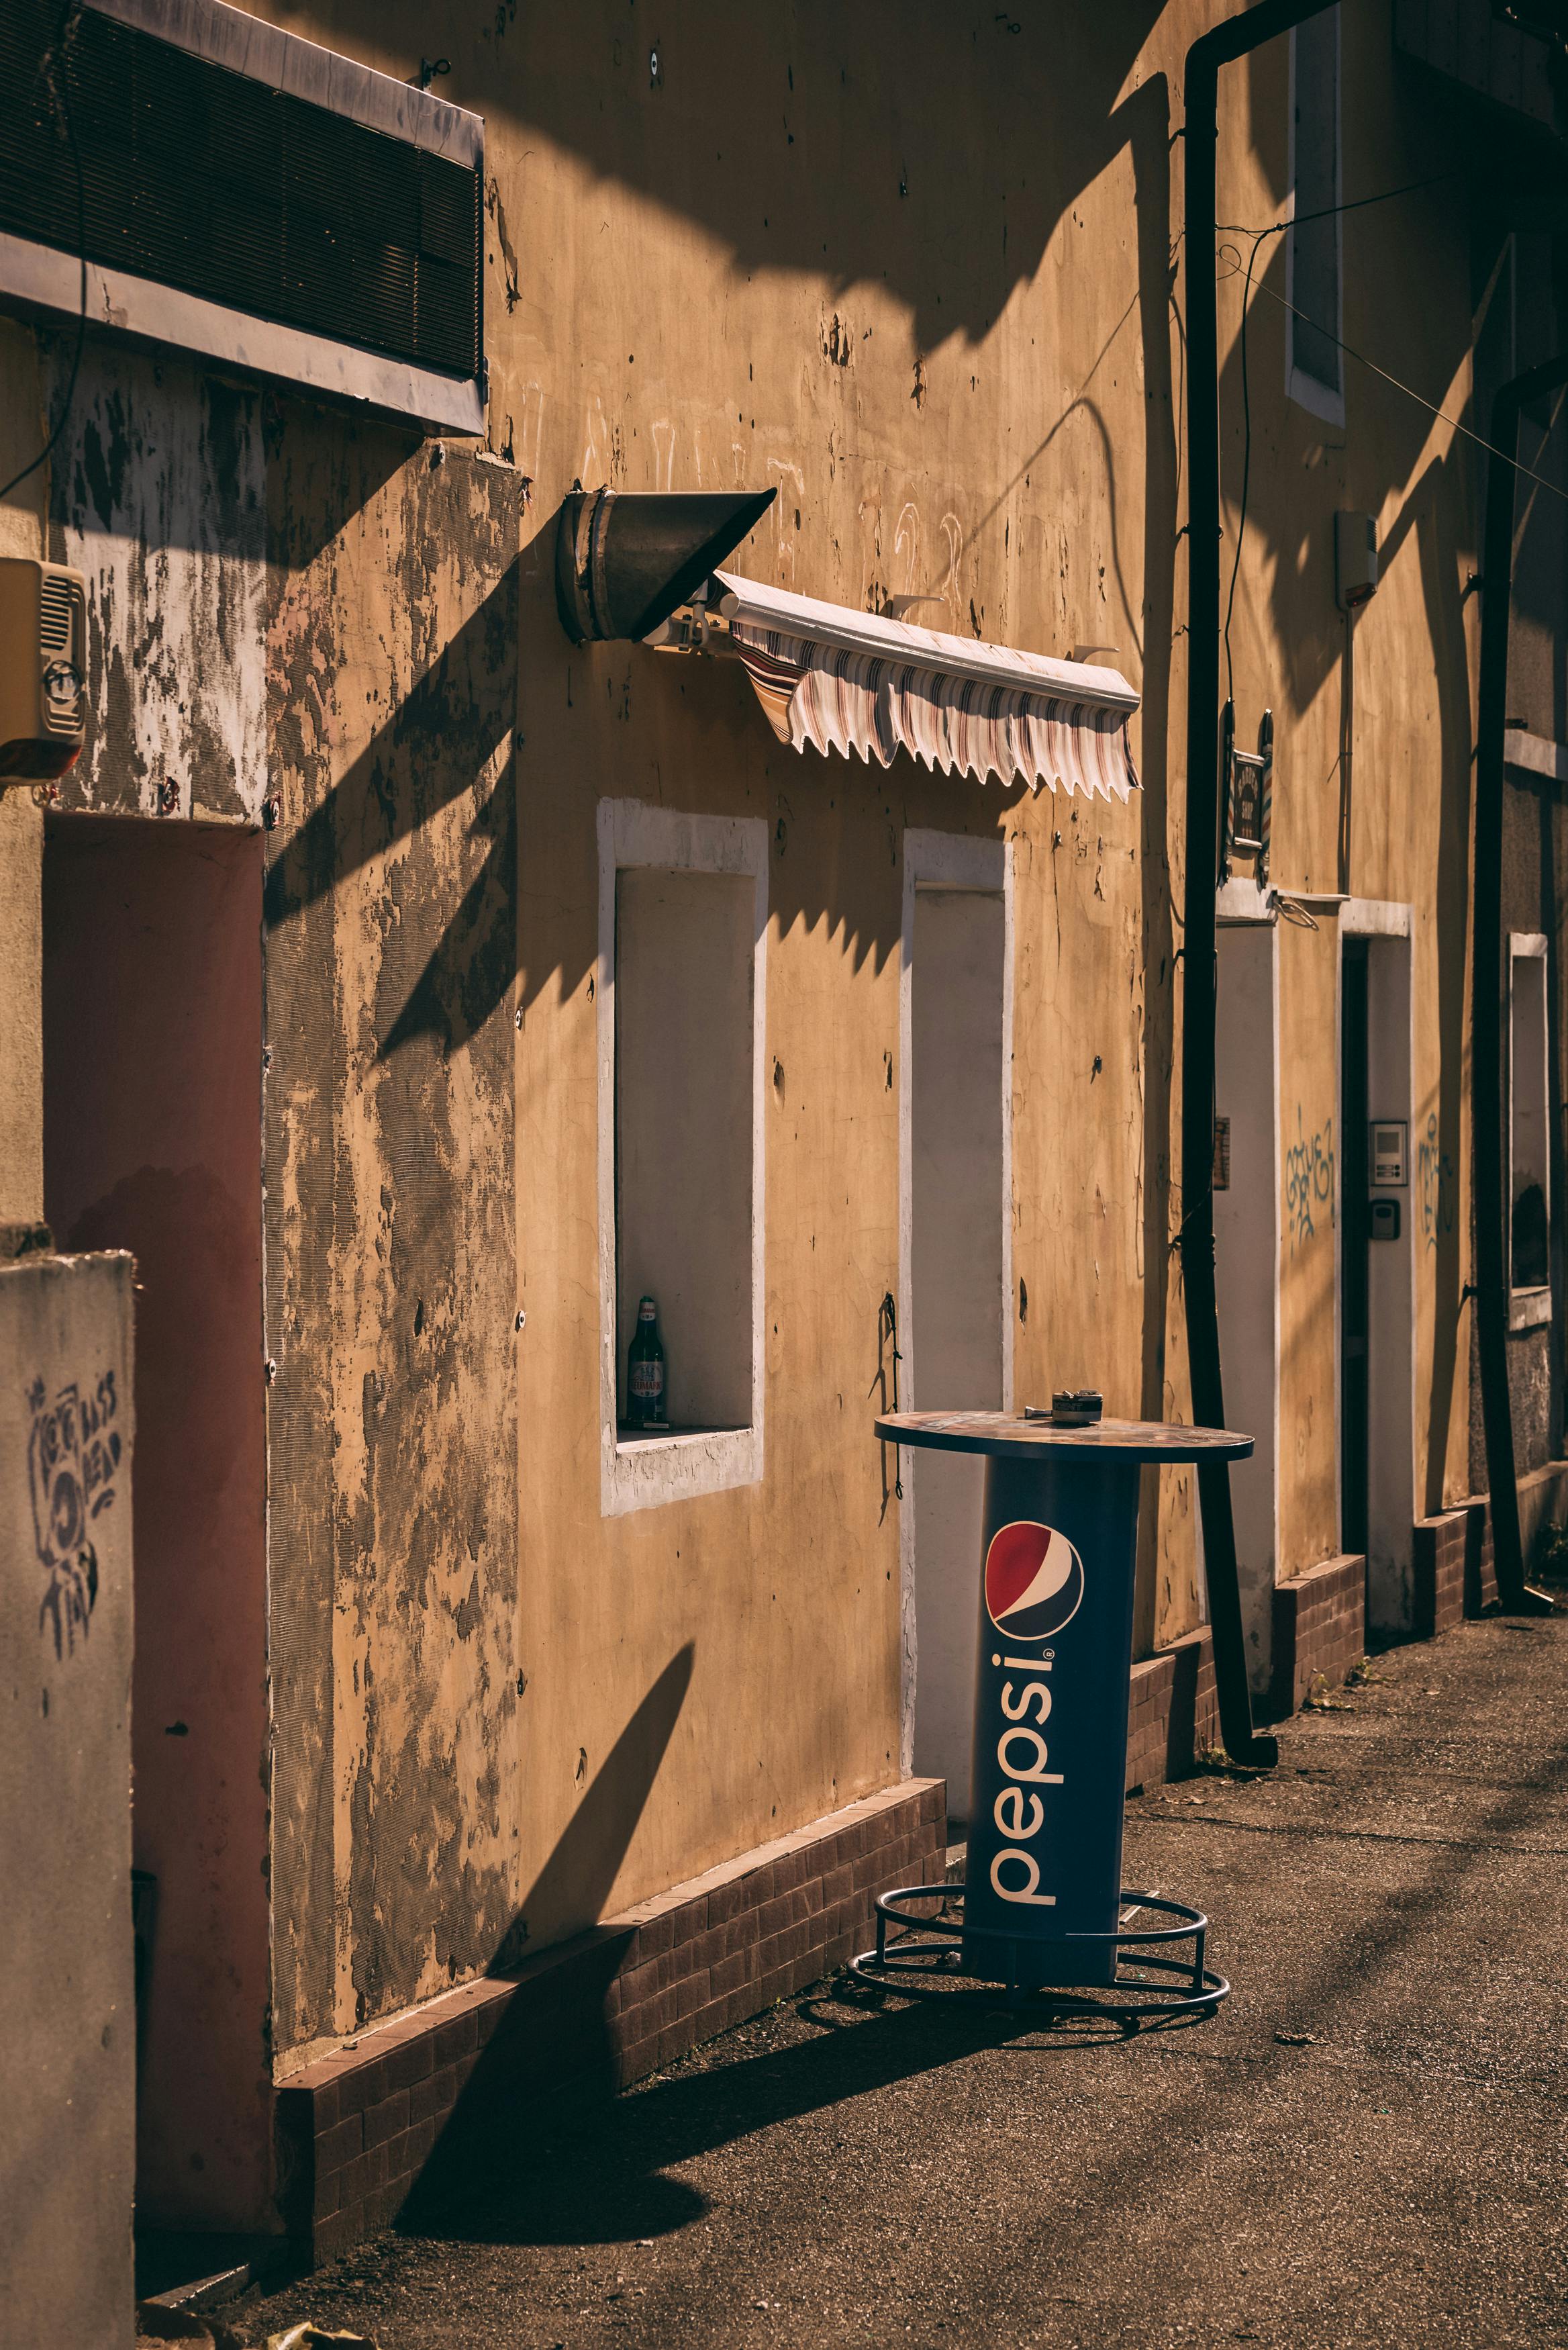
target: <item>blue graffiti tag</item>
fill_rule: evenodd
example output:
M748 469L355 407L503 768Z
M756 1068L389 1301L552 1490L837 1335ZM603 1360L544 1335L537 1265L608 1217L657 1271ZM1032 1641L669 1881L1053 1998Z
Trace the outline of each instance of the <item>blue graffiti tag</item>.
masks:
M1439 1150L1436 1113L1428 1117L1426 1137L1419 1142L1417 1153L1417 1178L1422 1223L1428 1247L1433 1249L1454 1230L1456 1222L1455 1168L1451 1156Z
M1317 1212L1326 1207L1331 1229L1335 1216L1334 1122L1331 1118L1309 1138L1303 1136L1302 1110L1298 1103L1297 1116L1298 1139L1285 1150L1286 1216L1293 1252L1315 1235Z

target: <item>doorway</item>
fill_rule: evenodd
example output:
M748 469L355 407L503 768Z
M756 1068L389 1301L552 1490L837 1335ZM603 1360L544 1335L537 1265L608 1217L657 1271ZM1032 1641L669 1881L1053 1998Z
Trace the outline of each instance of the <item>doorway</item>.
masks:
M263 859L260 834L188 822L59 816L47 823L43 889L46 1213L62 1250L130 1249L136 1258L133 1750L133 1863L139 1874L138 2228L245 2233L269 2226L267 1755L261 1134Z
M1368 1390L1370 1231L1368 1188L1361 1163L1368 1118L1367 1023L1367 941L1353 936L1344 941L1341 996L1341 1145L1343 1152L1340 1286L1340 1541L1345 1554L1364 1556L1367 1550L1369 1461Z
M906 834L904 954L903 1248L905 1408L1005 1409L1010 1399L1009 936L1005 844L933 834ZM906 1583L914 1598L913 1770L946 1780L952 1831L968 1821L980 1561L977 1552L984 1463L961 1455L904 1454Z
M1411 996L1408 909L1352 899L1343 908L1340 1010L1339 1421L1340 1541L1343 1553L1366 1558L1367 1633L1387 1638L1406 1638L1414 1627L1412 1565L1415 1483L1413 1240L1409 1163L1411 1109Z
M1227 1422L1254 1438L1253 1455L1231 1468L1237 1560L1250 1684L1255 1699L1268 1697L1273 1675L1273 1604L1276 1575L1280 1268L1278 931L1272 920L1222 922L1217 933L1216 1074L1213 1202L1220 1347Z

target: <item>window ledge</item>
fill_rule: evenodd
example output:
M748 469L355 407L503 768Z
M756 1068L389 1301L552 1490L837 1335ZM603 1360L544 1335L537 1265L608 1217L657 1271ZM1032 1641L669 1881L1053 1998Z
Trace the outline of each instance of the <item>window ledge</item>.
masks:
M674 1443L714 1437L750 1434L749 1429L729 1426L701 1426L659 1425L638 1428L623 1422L617 1427L617 1455L641 1451L649 1446Z
M1509 1327L1511 1331L1519 1331L1541 1326L1550 1322L1552 1315L1552 1291L1549 1285L1524 1289L1511 1289L1509 1301Z
M1345 405L1344 392L1324 384L1303 369L1293 365L1288 371L1287 396L1290 400L1324 422L1341 427L1345 424Z
M614 1441L606 1443L601 1459L601 1515L609 1516L758 1483L763 1476L763 1440L760 1427L723 1430L618 1430Z
M477 381L452 379L353 346L229 308L128 273L88 263L88 315L90 322L150 344L175 348L225 369L265 377L328 399L345 400L435 432L477 437L484 431L484 409ZM0 232L0 301L75 324L80 303L80 266L74 255Z

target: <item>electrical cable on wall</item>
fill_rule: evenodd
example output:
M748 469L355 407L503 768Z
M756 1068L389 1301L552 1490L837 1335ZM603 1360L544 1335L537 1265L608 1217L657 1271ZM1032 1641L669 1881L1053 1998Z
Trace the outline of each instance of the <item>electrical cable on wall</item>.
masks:
M1279 307L1323 334L1341 350L1454 432L1490 456L1500 457L1518 474L1560 498L1568 500L1568 492L1503 451L1376 362L1261 280L1257 290ZM1234 248L1222 248L1231 255L1233 265L1220 274L1222 280L1243 273L1244 265ZM1245 228L1239 234L1261 234Z
M1251 437L1248 363L1248 325L1253 270L1260 246L1268 238L1322 219L1390 202L1456 176L1450 170L1372 195L1298 215L1258 229L1237 224L1216 224L1218 233L1251 236L1253 242L1245 265L1241 329L1239 338L1243 421L1242 477L1237 531L1222 631L1227 677L1227 698L1234 703L1231 629L1248 511ZM1223 274L1232 276L1241 265L1238 254L1234 268ZM1234 247L1220 247L1220 256L1234 254Z
M36 456L0 487L2 501L44 464L60 440L71 411L85 343L88 308L88 276L85 182L78 144L66 89L65 68L67 51L79 17L78 0L68 0L57 41L46 51L39 67L39 78L46 88L57 130L62 130L70 151L76 183L79 279L78 330L72 361L59 413L50 432Z

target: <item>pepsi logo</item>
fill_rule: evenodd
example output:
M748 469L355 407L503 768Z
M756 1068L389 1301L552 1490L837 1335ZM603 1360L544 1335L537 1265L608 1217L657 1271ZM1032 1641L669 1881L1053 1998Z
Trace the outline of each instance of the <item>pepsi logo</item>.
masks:
M1076 1613L1084 1596L1084 1570L1078 1553L1064 1534L1048 1526L1033 1521L1017 1521L999 1528L988 1547L984 1573L984 1599L992 1624L1010 1642L1044 1640L1063 1628Z

